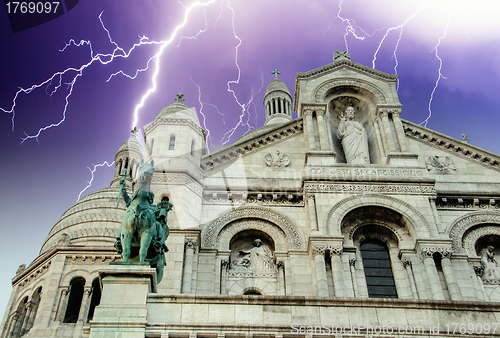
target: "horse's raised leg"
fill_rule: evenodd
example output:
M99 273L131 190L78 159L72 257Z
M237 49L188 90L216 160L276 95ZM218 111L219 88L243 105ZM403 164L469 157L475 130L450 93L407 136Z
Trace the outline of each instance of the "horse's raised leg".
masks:
M122 229L121 236L121 241L123 250L122 255L123 262L128 262L129 256L130 258L132 237L129 231Z

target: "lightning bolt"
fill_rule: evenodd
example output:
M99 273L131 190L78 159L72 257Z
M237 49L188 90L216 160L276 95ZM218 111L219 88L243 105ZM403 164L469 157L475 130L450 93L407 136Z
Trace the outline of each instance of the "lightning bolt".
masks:
M347 23L345 30L344 39L346 50L348 53L349 51L347 40L347 38L350 32L356 39L360 40L364 40L366 36L359 36L356 32L356 28L357 28L361 31L367 36L371 36L371 35L365 32L361 27L357 26L357 25L353 19L349 19L341 17L340 14L342 10L342 4L343 0L340 0L339 5L339 10L337 14L337 17L332 21L332 25L334 24L333 23L337 18L341 20L345 23Z
M86 191L89 187L91 187L94 177L94 174L96 170L98 167L102 167L106 164L108 168L114 165L115 162L113 161L112 163L108 164L107 161L105 161L101 164L94 165L93 169L92 170L89 166L88 168L91 173L91 177L90 181L86 182L89 184L79 193L77 200L77 202L80 200L82 193Z
M428 111L429 113L427 118L419 124L422 125L423 123L424 127L426 127L429 120L432 116L432 109L431 109L433 98L434 100L434 95L439 85L441 79L447 79L441 73L443 62L439 55L438 51L438 47L440 46L442 40L446 37L447 31L450 25L451 21L452 18L455 13L453 13L449 18L446 26L444 30L443 35L439 38L438 42L432 51L436 52L435 53L435 57L439 60L438 76L435 83L434 87L431 93L428 105Z

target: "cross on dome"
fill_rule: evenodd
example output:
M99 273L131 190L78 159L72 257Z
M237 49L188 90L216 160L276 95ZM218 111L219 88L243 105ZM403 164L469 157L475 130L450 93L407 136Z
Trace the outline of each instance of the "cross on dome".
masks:
M179 103L181 103L185 101L183 97L184 97L184 93L183 95L180 91L178 95L177 93L177 97L175 101Z
M273 72L272 70L272 74L276 75L275 76L275 78L278 78L278 74L281 74L281 72L279 72L276 68Z
M138 130L136 126L135 126L133 130L131 130L132 135L137 136L138 132Z

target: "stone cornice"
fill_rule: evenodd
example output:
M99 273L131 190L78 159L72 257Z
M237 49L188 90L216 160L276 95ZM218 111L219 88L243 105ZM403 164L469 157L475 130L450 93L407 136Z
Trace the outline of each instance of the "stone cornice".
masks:
M174 118L158 118L160 119L155 119L155 120L145 127L144 132L145 135L149 133L155 129L158 125L163 124L167 124L184 125L189 126L199 133L202 137L203 135L204 137L203 128L190 119Z
M451 137L429 129L418 125L408 121L402 120L404 129L406 136L410 138L465 159L469 160L482 165L490 169L500 172L500 156L491 152L482 149Z
M299 118L278 128L269 131L252 139L239 143L237 142L231 146L222 149L216 152L203 156L201 160L201 168L204 170L213 170L230 163L240 156L252 153L268 147L292 137L302 132L303 130L303 122L302 118Z

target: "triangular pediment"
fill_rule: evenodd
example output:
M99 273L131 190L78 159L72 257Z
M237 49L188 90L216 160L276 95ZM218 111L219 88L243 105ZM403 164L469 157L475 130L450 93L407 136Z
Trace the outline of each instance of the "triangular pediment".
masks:
M412 139L460 158L469 160L470 161L493 170L500 172L500 156L496 154L480 148L463 141L458 140L454 138L429 129L408 121L402 120L404 129L406 136Z

